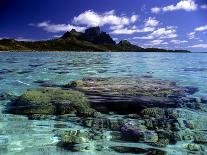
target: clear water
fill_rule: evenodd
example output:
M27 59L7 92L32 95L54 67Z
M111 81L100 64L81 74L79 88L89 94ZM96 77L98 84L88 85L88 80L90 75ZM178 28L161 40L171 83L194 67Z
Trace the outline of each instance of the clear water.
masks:
M95 53L83 52L79 53L71 52L60 52L22 53L20 52L16 53L0 52L0 93L9 92L19 95L28 89L38 87L38 84L34 83L34 81L41 80L50 80L56 84L64 84L73 80L82 79L83 77L94 76L102 77L113 76L134 76L151 75L155 78L171 80L176 81L179 85L186 86L193 86L198 87L200 91L194 95L197 96L203 96L207 95L207 54L195 53L112 53ZM8 101L0 101L0 154L16 155L19 154L23 155L50 154L74 154L58 149L55 145L58 140L54 133L59 130L63 129L56 126L59 124L65 125L68 128L81 128L69 122L50 120L40 120L42 121L29 120L25 117L7 114L2 113ZM182 154L182 151L177 147L169 146L171 150L171 154ZM104 154L104 152L100 153L88 151L81 154ZM73 153L77 155L82 153ZM142 144L135 144L138 145L144 145Z

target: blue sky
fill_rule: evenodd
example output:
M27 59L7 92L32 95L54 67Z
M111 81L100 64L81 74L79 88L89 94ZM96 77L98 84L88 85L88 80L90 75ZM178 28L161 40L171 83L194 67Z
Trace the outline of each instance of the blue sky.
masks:
M127 39L133 43L143 47L154 47L172 49L186 49L197 52L203 51L207 51L207 0L125 0L102 0L104 1L96 0L17 0L0 0L0 38L14 38L18 40L43 40L61 36L66 31L74 28L80 31L84 31L87 27L96 26L101 26L102 29L110 34L117 42L122 39Z

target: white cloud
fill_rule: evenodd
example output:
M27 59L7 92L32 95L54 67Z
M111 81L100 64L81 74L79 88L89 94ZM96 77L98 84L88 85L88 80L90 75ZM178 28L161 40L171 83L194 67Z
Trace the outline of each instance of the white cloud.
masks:
M137 30L135 29L121 28L123 29L116 29L111 32L113 34L133 34L137 32Z
M198 44L196 45L190 46L188 47L195 48L207 48L207 44Z
M189 41L183 40L171 40L170 42L175 44L179 44L186 43Z
M130 23L135 23L138 19L139 16L137 15L132 15L130 21L132 22Z
M123 25L119 25L111 26L110 29L114 31L110 32L113 34L127 34L142 33L151 32L155 30L155 27L159 24L159 20L158 22L155 18L150 17L144 21L144 27L140 28L138 28L134 25L129 27L124 27Z
M195 39L195 32L189 32L191 33L187 33L188 38L191 39Z
M164 12L174 11L181 10L188 11L188 12L197 10L198 6L195 2L194 0L181 0L181 1L174 5L169 5L162 8L156 7L152 8L151 11L153 13L158 13L162 10Z
M151 7L151 12L154 13L158 13L162 10L158 7L153 7L152 9Z
M122 25L123 26L129 25L135 23L138 19L139 16L137 15L132 15L131 17L123 16L118 16L116 15L114 10L109 11L102 14L97 13L91 10L89 10L82 13L73 19L73 23L78 25L95 26L111 25L118 26Z
M158 38L156 39L160 38L158 39L163 39L176 38L177 37L176 30L174 27L167 27L165 28L160 28L154 31L150 34L146 36L138 37L134 37L134 39L147 39L145 40L149 39L153 39Z
M73 29L76 29L78 31L83 31L87 28L84 27L76 26L69 24L53 24L49 22L51 21L43 21L45 22L38 23L36 26L40 28L43 28L45 31L54 33L63 32L69 31Z
M57 38L59 38L63 36L61 35L55 35L52 37Z
M205 4L203 5L199 6L203 9L207 9L207 4Z
M144 46L148 47L146 46L151 47L155 47L159 48L160 46L164 46L168 45L168 42L163 41L165 40L161 40L157 39L159 40L153 40L144 44Z
M127 34L142 33L151 32L155 30L155 28L153 27L145 27L141 29L135 28L137 27L132 26L132 28L119 28L121 29L117 28L119 29L115 29L110 33L115 34Z
M29 41L35 41L33 39L29 39L21 37L17 37L16 39L15 37L15 40L20 41L26 41L24 42Z
M146 20L145 21L145 26L148 27L154 27L158 25L159 23L159 21L152 17L150 17Z
M195 31L206 31L207 29L207 25L203 26L202 26L195 28Z
M182 10L189 11L193 11L197 10L197 4L192 0L182 0L175 5L170 5L163 8L163 11L171 11Z
M150 42L152 45L167 45L169 43L165 42L163 41L165 40L154 40Z

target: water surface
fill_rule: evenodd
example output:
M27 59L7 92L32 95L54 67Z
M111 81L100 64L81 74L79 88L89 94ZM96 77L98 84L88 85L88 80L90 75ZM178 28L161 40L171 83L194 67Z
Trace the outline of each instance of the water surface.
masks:
M171 80L175 81L182 86L191 86L198 87L200 91L193 95L196 97L207 96L207 54L197 53L120 53L98 53L82 52L78 53L72 52L36 52L26 53L18 52L14 53L4 52L0 52L0 93L9 92L20 96L25 90L39 87L40 83L40 80L47 81L48 84L55 84L57 85L69 83L71 81L81 79L85 77L95 76L99 77L120 76L151 76L154 78ZM65 128L82 128L70 122L51 120L43 120L39 121L35 120L28 120L26 117L7 114L2 113L6 105L9 101L0 101L0 154L6 154L10 155L17 154L25 155L48 154L69 154L68 152L57 149L55 145L59 139L55 135L56 131L62 130ZM171 146L171 154L183 154L183 151ZM97 154L96 152L87 152L87 154ZM99 152L99 154L106 154L103 152ZM60 129L59 125L64 126ZM130 143L127 145L136 145ZM140 146L145 144L136 144ZM106 150L109 155L111 153Z

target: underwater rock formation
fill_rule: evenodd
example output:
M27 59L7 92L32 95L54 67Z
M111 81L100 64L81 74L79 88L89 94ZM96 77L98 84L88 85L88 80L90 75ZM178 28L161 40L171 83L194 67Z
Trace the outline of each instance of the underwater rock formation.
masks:
M92 107L101 112L106 113L113 111L119 114L130 114L135 113L139 114L143 109L152 107L163 108L189 107L194 108L197 101L191 98L189 98L185 95L191 94L196 92L197 88L187 87L183 87L177 86L175 82L164 80L155 80L148 78L144 78L126 77L124 78L86 78L82 80L74 81L64 86L65 88L69 88L77 90L81 92L85 93L92 105Z
M69 114L73 113L78 115L79 116L92 116L95 112L90 106L88 101L84 94L80 92L76 91L69 90L65 90L53 88L40 88L42 89L30 90L26 92L11 103L11 106L9 110L12 113L26 115L40 114L57 115Z
M61 148L75 152L91 150L102 151L107 149L119 153L129 153L162 154L166 154L166 152L161 150L169 146L175 145L180 142L182 143L181 148L191 152L201 154L205 152L205 146L207 143L207 116L206 116L204 99L198 100L190 95L198 91L198 88L177 86L175 82L144 77L133 77L111 78L85 78L81 80L75 81L57 88L41 88L33 90L29 90L11 102L9 106L9 112L15 114L28 115L32 119L39 119L50 118L51 114L56 120L60 120L66 122L72 122L82 127L81 129L69 128L58 134L60 141L56 144ZM97 143L101 141L114 142L126 142L139 144L141 143L149 147L137 147L117 145L110 145L106 148ZM37 81L36 83L44 84L46 81Z

